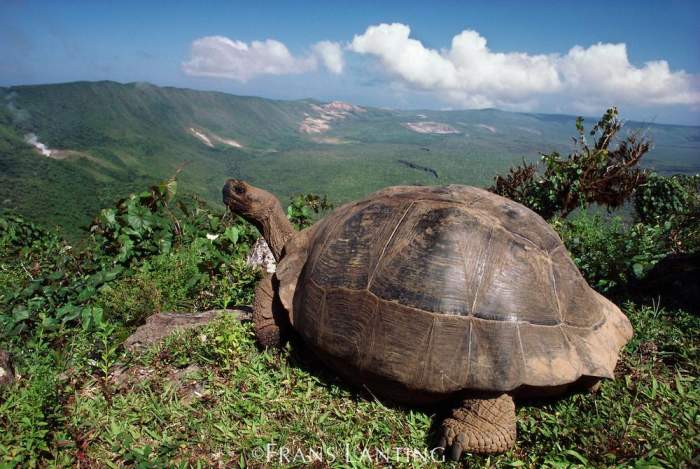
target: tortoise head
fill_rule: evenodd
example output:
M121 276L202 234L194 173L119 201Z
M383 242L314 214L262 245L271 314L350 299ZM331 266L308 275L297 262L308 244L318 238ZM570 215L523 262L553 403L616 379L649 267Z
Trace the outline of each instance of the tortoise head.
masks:
M294 229L287 219L279 201L274 195L262 189L257 188L241 180L235 179L230 179L225 183L222 191L224 204L233 212L241 216L256 226L263 235L273 253L276 260L280 260L283 247L286 242L293 235Z
M269 215L271 209L278 201L273 195L263 190L254 187L244 181L236 179L228 179L225 184L222 191L223 195L223 202L231 211L251 220L258 220Z

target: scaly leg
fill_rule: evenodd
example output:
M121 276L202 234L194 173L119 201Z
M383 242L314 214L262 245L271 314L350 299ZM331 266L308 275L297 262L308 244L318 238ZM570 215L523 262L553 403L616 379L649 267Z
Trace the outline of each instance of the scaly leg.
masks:
M458 460L463 451L477 453L494 453L503 452L509 449L514 445L516 438L516 425L515 406L511 395L504 393L497 396L467 399L462 401L461 405L453 411L451 416L445 419L442 424L440 444L453 460Z
M278 347L282 345L284 339L284 335L289 323L287 312L282 305L276 293L276 289L273 283L273 275L267 273L259 282L256 287L253 309L253 317L255 332L259 343L264 347Z

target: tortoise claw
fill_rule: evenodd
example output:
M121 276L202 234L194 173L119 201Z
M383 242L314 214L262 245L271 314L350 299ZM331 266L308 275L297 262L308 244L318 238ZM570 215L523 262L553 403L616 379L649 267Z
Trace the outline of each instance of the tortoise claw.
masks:
M449 455L450 460L455 461L459 460L462 454L463 450L462 446L458 441L454 441L452 446L451 447Z
M460 458L464 450L464 445L463 445L459 434L455 432L453 428L449 426L443 426L442 434L439 440L438 447L442 449L442 453L447 456L448 459L455 461Z

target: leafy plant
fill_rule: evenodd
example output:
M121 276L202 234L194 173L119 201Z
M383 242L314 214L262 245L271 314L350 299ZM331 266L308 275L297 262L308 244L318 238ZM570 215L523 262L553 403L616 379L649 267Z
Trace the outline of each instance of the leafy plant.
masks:
M171 308L188 303L209 285L214 277L226 271L229 260L246 254L256 235L254 229L240 219L215 213L196 197L182 197L176 201L176 209L170 208L178 189L175 177L121 200L112 208L102 210L90 228L91 238L79 249L75 249L52 232L41 229L17 216L0 217L0 259L14 266L13 272L20 272L0 295L0 305L5 311L0 317L0 334L6 337L18 336L37 326L47 331L57 331L75 322L91 329L104 311L128 325L134 324L162 307ZM140 288L153 295L149 297L133 295ZM116 287L111 285L122 277L126 279Z
M250 267L242 257L235 257L226 263L225 268L216 277L212 278L212 282L208 289L204 289L197 295L197 301L200 302L202 308L221 308L223 309L239 305L248 305L253 303L254 293L254 289L259 279L259 271Z
M669 245L672 251L678 253L697 251L700 247L700 175L691 176L677 175L667 177L651 174L643 185L638 188L634 200L634 205L637 218L643 223L670 226L668 237Z
M328 200L326 195L322 197L316 194L299 194L293 197L290 204L287 209L287 217L297 229L302 229L311 225L315 216L325 211L332 209L333 205Z
M136 275L134 276L126 276L103 287L95 299L96 303L102 307L108 320L117 321L127 326L131 326L140 323L150 315L161 311L162 305L161 290L149 279L142 276Z
M697 208L700 204L698 189L700 185L700 174L692 177L680 175L667 177L651 174L636 192L634 200L635 211L640 221L644 223L657 223L666 221L673 217L682 216Z
M492 192L512 199L527 206L548 220L556 215L564 218L577 208L582 208L594 203L610 208L621 206L646 179L646 173L636 166L651 146L651 142L636 132L619 141L615 139L624 125L618 118L618 110L614 107L608 110L589 133L592 143L587 140L582 118L577 118L576 125L578 136L573 139L577 148L566 158L562 158L558 152L543 154L544 171L540 176L535 165L525 163L510 170L507 176L496 176L493 186L489 188Z
M115 264L129 266L132 260L163 252L169 252L175 239L181 232L180 223L171 211L168 205L177 192L177 182L174 177L153 187L148 191L130 195L126 198L118 201L115 208L103 209L91 225L89 230L105 254L109 255Z
M626 285L630 280L643 277L656 263L668 254L666 242L667 229L662 226L637 223L626 227L618 216L608 220L599 215L590 215L584 211L571 219L555 219L553 225L560 235L578 268L591 286L602 292L607 292Z

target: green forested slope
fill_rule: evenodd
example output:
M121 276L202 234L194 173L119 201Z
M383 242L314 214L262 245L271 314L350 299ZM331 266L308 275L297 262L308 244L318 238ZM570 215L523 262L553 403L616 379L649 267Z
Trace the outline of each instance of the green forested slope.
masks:
M575 117L513 113L494 110L466 111L393 111L369 108L332 121L329 130L315 135L298 131L305 117L318 118L315 100L283 101L156 86L143 83L81 82L65 84L0 88L0 208L15 210L42 224L62 226L71 237L79 235L75 227L86 224L93 213L122 196L168 176L185 164L180 180L184 191L196 193L211 202L219 203L221 183L228 177L242 177L269 189L284 199L298 192L324 192L336 203L359 197L384 186L396 184L436 184L459 183L483 186L522 158L536 159L539 151L568 151ZM628 129L649 132L656 145L645 162L663 173L700 171L700 127L628 124ZM438 122L448 125L455 133L438 135L417 133L405 127L410 122ZM48 159L25 142L28 133L59 153ZM211 138L211 147L193 134L193 129ZM223 140L235 140L241 148L226 144ZM417 168L430 168L437 174Z

